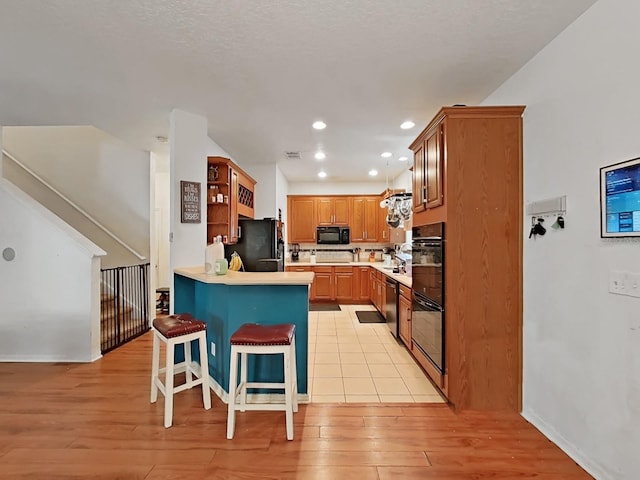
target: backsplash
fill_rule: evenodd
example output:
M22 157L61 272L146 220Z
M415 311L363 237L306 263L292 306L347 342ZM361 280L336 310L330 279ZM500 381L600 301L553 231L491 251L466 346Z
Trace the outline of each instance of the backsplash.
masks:
M353 249L360 248L359 261L368 261L370 253L373 249L377 261L382 261L383 248L393 249L393 244L370 243L362 243L343 245L319 245L312 243L300 243L299 256L299 261L304 262L309 262L312 250L316 255L316 261L320 262L325 261L353 261ZM287 244L286 255L286 259L290 260L291 256L290 254L291 246Z

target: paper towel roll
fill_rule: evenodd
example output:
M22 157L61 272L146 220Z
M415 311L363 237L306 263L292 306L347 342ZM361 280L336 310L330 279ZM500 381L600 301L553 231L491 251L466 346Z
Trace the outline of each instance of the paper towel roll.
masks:
M210 274L215 274L215 268L216 260L224 258L224 247L222 243L216 238L213 243L207 246L205 250L205 273Z

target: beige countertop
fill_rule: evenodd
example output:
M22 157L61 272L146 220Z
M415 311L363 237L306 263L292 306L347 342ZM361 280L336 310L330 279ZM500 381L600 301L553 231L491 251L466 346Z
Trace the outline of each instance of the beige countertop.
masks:
M195 267L184 267L175 269L175 273L204 283L228 285L308 285L313 282L314 272L248 272L228 271L225 275L209 274L204 272L204 266L199 266Z
M287 260L285 264L286 267L293 267L297 266L304 267L340 266L368 266L373 268L396 280L409 288L412 286L412 279L410 275L398 274L393 273L391 269L387 269L383 267L383 262L370 262L366 261L350 262L343 262L339 261L333 262L325 262L327 261L313 263L301 261L293 262ZM305 273L303 272L290 272L293 273Z

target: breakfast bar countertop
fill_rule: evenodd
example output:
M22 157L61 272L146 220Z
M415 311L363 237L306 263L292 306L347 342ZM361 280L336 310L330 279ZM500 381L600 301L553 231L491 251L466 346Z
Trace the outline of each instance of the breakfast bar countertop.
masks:
M175 269L175 273L204 283L230 285L308 285L313 282L314 272L252 272L230 271L223 275L205 273L203 265L195 267L184 267Z

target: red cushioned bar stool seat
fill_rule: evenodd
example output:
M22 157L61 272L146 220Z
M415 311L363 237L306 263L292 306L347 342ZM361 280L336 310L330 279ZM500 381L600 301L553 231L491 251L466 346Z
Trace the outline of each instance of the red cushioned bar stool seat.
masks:
M206 323L195 319L191 314L182 313L153 319L153 339L151 389L150 402L156 403L159 390L165 397L164 426L168 428L172 425L173 407L173 395L202 384L203 403L206 410L211 408L208 361L206 345ZM200 365L194 364L191 358L191 341L199 341ZM175 345L184 344L185 361L174 365ZM166 345L166 362L164 368L160 368L160 341ZM174 386L174 375L185 371L186 381L183 385ZM159 377L161 373L165 374L164 384Z
M237 410L243 412L247 410L284 410L286 418L286 431L288 440L293 440L293 413L298 411L296 358L295 341L295 325L291 324L264 325L259 324L243 324L230 338L231 352L227 431L227 439L233 439L235 427L235 414ZM282 354L284 365L284 382L247 382L248 354ZM284 403L267 403L247 402L247 392L248 388L278 389L284 389ZM238 385L238 354L241 358L240 381Z

